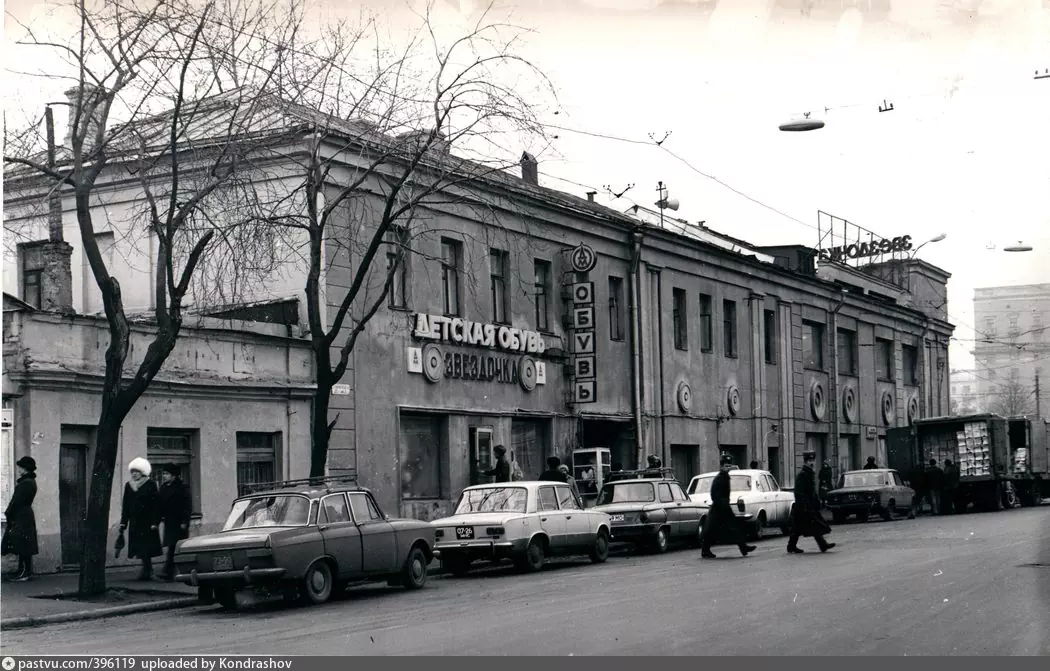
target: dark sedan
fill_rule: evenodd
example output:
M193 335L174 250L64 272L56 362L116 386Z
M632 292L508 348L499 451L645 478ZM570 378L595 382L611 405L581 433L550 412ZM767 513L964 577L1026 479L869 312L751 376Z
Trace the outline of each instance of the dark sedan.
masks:
M897 471L889 469L869 469L844 473L838 487L827 494L827 506L832 512L834 523L842 523L851 515L856 515L861 522L866 521L870 514L876 514L889 521L899 514L907 513L909 518L914 517L912 503L914 494L913 490L905 485Z
M667 551L669 543L676 540L685 540L692 543L699 543L701 507L686 496L678 482L670 478L643 478L619 480L604 485L599 493L596 505L593 510L608 513L611 519L613 541L630 543L662 553Z

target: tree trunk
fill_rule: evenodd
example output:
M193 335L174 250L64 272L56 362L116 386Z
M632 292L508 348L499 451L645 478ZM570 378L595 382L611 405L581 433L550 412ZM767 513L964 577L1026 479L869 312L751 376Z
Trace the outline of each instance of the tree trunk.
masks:
M319 380L311 411L311 430L312 434L310 478L324 477L327 459L331 429L328 418L332 385Z
M86 519L83 528L83 540L79 581L79 594L84 596L103 594L106 589L106 561L109 548L108 542L109 520L112 485L118 450L118 439L122 419L117 413L109 412L100 417L97 433L96 450L90 486Z

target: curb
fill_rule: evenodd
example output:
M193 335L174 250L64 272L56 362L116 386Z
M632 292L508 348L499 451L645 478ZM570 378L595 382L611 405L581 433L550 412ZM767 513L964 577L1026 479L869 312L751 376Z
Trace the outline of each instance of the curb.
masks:
M11 618L0 620L0 630L4 631L18 629L30 628L53 624L106 618L138 613L184 608L200 604L197 597L181 597L176 598L80 611L43 615Z

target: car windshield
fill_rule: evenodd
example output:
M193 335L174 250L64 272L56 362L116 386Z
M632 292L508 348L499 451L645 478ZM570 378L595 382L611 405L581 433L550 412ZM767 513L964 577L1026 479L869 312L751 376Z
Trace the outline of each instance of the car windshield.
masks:
M889 477L888 473L882 472L872 472L856 472L846 473L843 477L844 480L843 487L877 487L889 484Z
M705 476L694 479L690 484L688 494L708 494L715 476ZM731 492L747 492L751 491L751 477L744 475L730 475L730 480Z
M310 502L307 497L299 495L276 495L247 498L235 501L223 529L223 531L249 528L279 526L305 526L309 521Z
M618 483L603 486L596 505L604 505L616 503L628 503L637 502L646 503L655 501L655 493L652 483Z
M494 487L468 490L462 493L454 514L480 513L491 512L513 512L522 513L526 512L528 495L526 489L521 487Z

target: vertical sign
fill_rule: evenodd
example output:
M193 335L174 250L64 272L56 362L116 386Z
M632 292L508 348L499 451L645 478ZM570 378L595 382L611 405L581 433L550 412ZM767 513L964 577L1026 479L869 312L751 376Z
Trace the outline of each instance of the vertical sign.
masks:
M595 331L594 282L581 282L572 284L572 330L573 402L579 404L596 402L596 354Z

